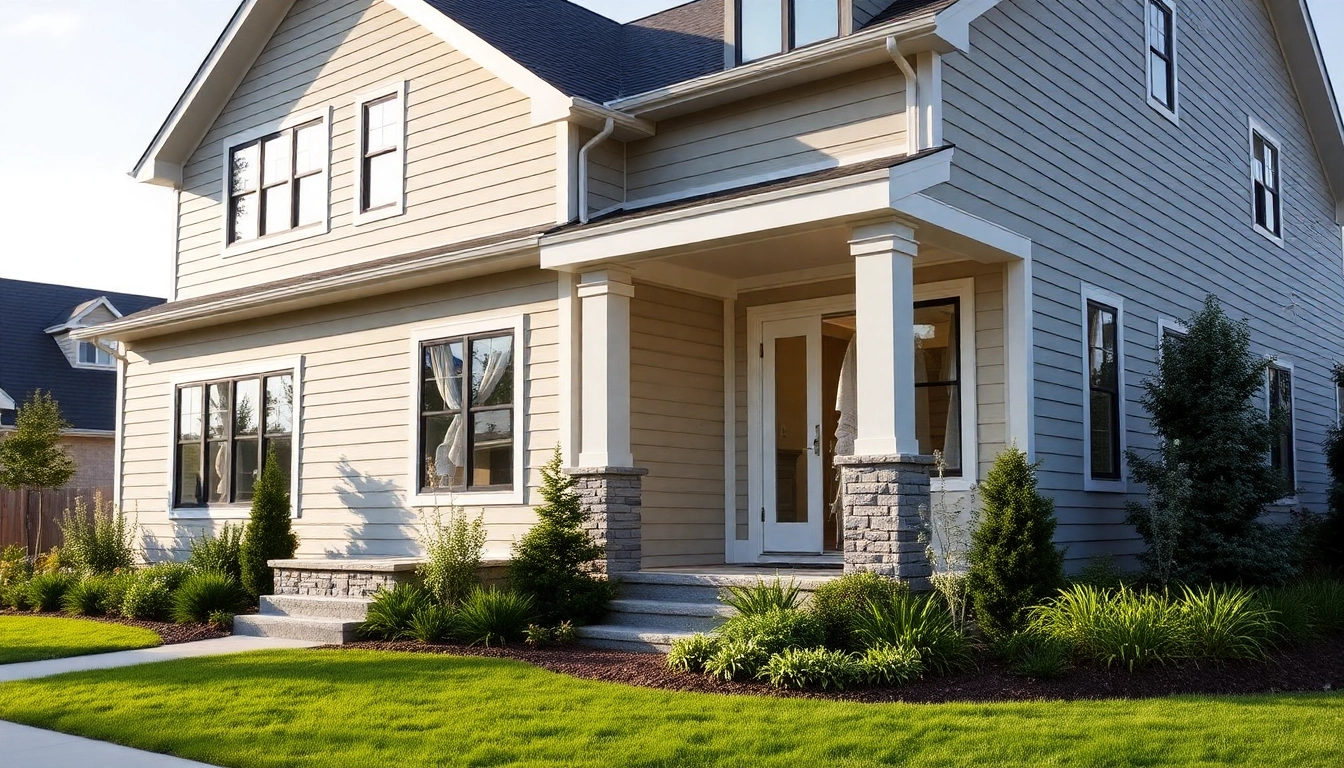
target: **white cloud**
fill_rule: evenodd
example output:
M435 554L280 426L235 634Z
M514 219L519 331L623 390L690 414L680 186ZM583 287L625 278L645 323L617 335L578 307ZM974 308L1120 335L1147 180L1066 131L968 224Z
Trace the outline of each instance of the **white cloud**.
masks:
M0 27L0 37L25 38L42 38L54 40L67 40L74 36L84 24L84 17L72 11L41 11L28 14L17 21Z

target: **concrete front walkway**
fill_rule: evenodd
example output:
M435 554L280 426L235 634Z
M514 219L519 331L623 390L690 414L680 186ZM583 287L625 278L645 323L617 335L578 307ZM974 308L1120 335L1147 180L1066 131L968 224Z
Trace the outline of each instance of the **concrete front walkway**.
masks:
M3 746L3 765L9 768L209 768L207 764L182 759L11 723L0 720L0 742Z
M263 637L232 636L223 638L134 650L31 662L0 665L0 682L31 679L69 672L115 668L185 658L219 655L261 650L314 647L315 643Z

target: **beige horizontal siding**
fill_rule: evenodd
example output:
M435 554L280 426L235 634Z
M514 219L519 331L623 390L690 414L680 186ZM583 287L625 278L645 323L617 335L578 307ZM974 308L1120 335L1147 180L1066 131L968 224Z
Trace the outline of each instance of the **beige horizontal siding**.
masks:
M408 475L410 383L419 370L409 347L413 329L470 318L473 313L515 311L525 316L526 379L523 436L529 488L535 487L540 465L547 461L559 439L559 356L554 276L537 270L525 270L166 338L132 346L125 387L122 502L145 529L151 555L167 550L180 556L188 536L209 524L167 520L174 382L204 371L261 360L302 356L300 443L300 517L296 522L301 554L341 553L400 554L414 551L417 514L405 504L413 481ZM529 507L492 506L484 508L490 551L504 553L535 519ZM457 499L473 513L468 496ZM525 502L534 503L530 489Z
M554 128L532 125L528 99L387 4L371 0L298 0L186 165L179 203L177 286L179 299L197 296L553 222L556 184ZM229 137L327 107L332 107L329 233L246 253L222 254L225 206L223 142ZM375 87L407 79L406 214L355 228L353 212L357 117L353 99Z
M611 208L625 202L626 194L625 186L626 182L625 167L626 143L608 139L593 149L589 155L589 210L595 212ZM597 134L591 131L580 131L580 140L585 143Z
M627 145L628 199L634 201L669 196L711 186L730 186L762 175L785 174L791 168L833 166L855 156L883 152L895 154L906 149L904 80L894 66L876 67L659 123L657 135Z
M643 562L644 568L723 563L725 558L724 523L723 302L640 282L631 305L631 410L632 448L636 465L650 470L644 481L642 514Z

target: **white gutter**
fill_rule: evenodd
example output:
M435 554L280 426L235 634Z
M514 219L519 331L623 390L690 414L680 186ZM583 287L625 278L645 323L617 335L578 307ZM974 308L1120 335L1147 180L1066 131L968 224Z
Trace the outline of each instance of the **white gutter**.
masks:
M919 98L917 74L900 49L896 36L892 35L886 38L885 46L888 53L904 74L906 82L907 154L913 154L925 148L922 133L922 124L919 118Z
M609 138L615 132L615 121L614 117L607 117L603 130L581 148L578 158L578 170L579 220L581 224L588 224L590 219L588 202L589 196L589 184L588 159L590 151Z

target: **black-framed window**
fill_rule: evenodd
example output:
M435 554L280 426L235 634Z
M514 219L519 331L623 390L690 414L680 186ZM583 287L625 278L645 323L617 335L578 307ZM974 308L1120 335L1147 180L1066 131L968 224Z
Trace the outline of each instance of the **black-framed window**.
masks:
M231 148L229 155L229 196L228 243L238 243L297 228L321 223L325 219L327 202L325 177L326 145L323 120L316 120Z
M422 492L451 491L460 492L513 490L516 426L515 421L515 340L513 331L498 331L437 340L421 344L420 422L419 426L420 484Z
M1089 474L1093 480L1121 480L1121 404L1124 398L1121 390L1118 347L1119 339L1119 309L1094 301L1087 301L1087 312L1089 425L1087 426L1090 458Z
M962 446L962 380L960 299L949 298L915 303L914 315L915 351L916 436L923 454L941 453L946 464L945 476L960 477L963 473L963 455L968 448L974 456L974 446Z
M1163 0L1147 0L1147 35L1149 87L1150 97L1169 111L1176 112L1175 18L1172 6Z
M1258 131L1253 131L1252 138L1254 214L1255 224L1276 237L1282 236L1281 211L1280 154L1278 146Z
M737 21L739 62L746 63L836 37L840 35L840 5L838 0L737 0Z
M1295 483L1295 450L1293 408L1293 390L1292 373L1289 369L1278 366L1271 366L1268 371L1268 385L1269 407L1271 418L1276 420L1277 429L1271 446L1270 459L1271 466L1280 472L1290 487Z
M293 373L274 373L264 375L212 381L179 386L176 393L176 439L174 483L174 505L183 508L249 503L267 452L274 446L279 466L287 481L290 477L293 452Z
M396 206L401 200L403 174L400 151L403 139L401 114L402 104L400 94L390 94L366 103L362 106L361 171L360 212L371 211Z

